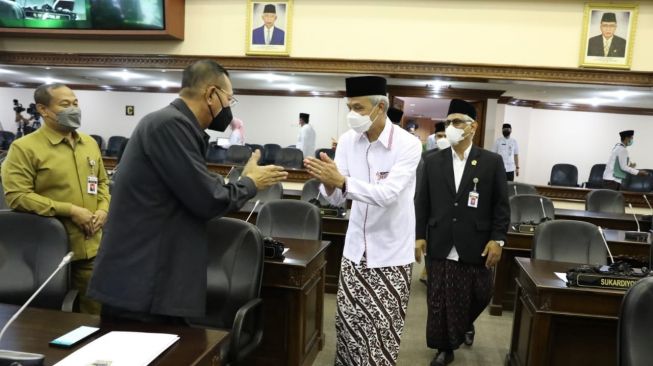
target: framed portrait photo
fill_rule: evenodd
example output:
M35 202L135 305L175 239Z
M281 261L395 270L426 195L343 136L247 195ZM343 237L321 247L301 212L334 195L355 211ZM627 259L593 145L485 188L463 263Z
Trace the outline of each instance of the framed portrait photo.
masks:
M631 68L634 41L637 22L638 8L637 4L615 4L589 3L585 5L582 36L581 41L580 66L585 67L594 67L627 69Z
M246 54L251 55L270 55L289 56L290 50L291 38L292 0L282 1L258 1L248 0L247 5L247 35Z

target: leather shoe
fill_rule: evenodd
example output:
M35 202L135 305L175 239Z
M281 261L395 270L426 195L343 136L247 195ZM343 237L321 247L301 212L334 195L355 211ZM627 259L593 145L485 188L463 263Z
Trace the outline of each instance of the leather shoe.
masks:
M471 330L466 332L464 338L465 338L464 341L465 345L470 346L472 346L474 341L475 333L475 329L473 325Z
M430 364L430 366L444 366L450 364L454 359L454 355L453 351L439 351L435 357L433 359Z

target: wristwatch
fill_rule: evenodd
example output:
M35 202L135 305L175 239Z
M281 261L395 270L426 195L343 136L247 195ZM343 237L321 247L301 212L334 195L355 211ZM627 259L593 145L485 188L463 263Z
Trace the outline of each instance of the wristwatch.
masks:
M500 247L504 247L505 243L503 240L496 240L494 241L500 245Z

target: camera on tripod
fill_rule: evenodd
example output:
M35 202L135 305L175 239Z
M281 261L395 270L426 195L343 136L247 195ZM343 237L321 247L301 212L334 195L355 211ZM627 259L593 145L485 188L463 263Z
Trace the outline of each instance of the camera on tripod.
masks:
M25 111L26 110L22 105L17 99L13 99L13 110L17 113L21 113Z
M41 116L36 107L36 104L34 103L30 103L30 104L26 110L26 112L30 115L33 120L38 121L41 117Z

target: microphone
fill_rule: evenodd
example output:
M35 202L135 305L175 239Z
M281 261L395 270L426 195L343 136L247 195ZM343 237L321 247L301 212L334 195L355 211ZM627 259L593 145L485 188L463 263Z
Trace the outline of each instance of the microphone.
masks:
M647 198L646 194L644 194L642 195L648 206L651 211L652 216L653 214L653 208L650 203L648 199Z
M614 259L612 255L609 247L605 238L603 230L599 225L598 228L598 229L601 236L603 242L606 248L610 258L611 262L611 264L614 264Z
M545 210L543 202L543 198L541 196L539 200L540 202L541 209L542 211L543 217L541 221L548 221L550 219L547 215Z
M235 167L236 166L232 166L231 168L225 176L226 179L229 179L230 174L231 174ZM231 181L230 183L232 183Z
M249 222L249 220L252 215L255 211L260 202L260 200L257 200L254 206L249 214L246 219L245 222Z
M46 356L39 354L4 350L0 350L0 364L14 365L14 364L26 366L41 366ZM1 340L7 329L24 310L43 289L61 269L67 265L71 260L73 256L73 252L71 251L65 255L60 263L53 272L33 294L25 303L9 320L0 331L0 340Z
M640 227L636 214L633 211L633 216L635 220L637 227L637 232L641 232ZM628 204L628 205L632 212L633 208L633 207L631 203Z
M518 190L516 185L513 185L514 191L516 196L517 194L518 196Z

